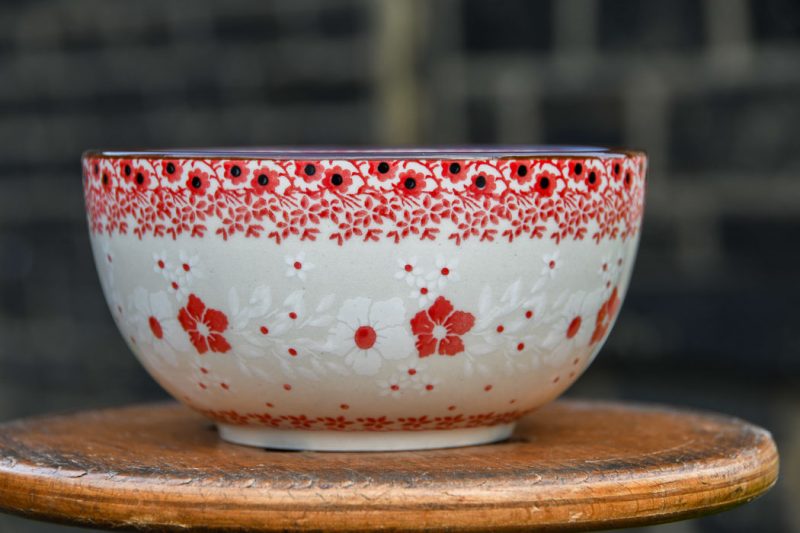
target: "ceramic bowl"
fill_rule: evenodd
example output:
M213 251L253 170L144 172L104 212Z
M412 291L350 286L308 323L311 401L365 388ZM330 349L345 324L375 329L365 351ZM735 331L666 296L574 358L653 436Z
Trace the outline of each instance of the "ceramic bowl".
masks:
M616 317L631 274L642 216L646 159L643 153L610 149L513 147L381 150L232 150L112 152L90 151L83 155L84 189L93 250L103 289L120 332L146 369L172 396L216 422L222 439L237 443L283 449L348 450L416 449L477 444L507 438L519 417L559 396L585 370L602 345Z

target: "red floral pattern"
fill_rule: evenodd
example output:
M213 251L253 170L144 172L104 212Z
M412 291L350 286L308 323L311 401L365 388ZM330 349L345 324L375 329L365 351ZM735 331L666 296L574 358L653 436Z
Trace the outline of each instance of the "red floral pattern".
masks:
M319 431L317 430L338 431L373 431L377 432L443 430L492 426L511 423L535 409L479 413L471 415L456 414L445 416L433 416L425 414L414 417L400 417L396 419L385 416L351 418L340 415L334 417L328 416L315 417L304 415L279 415L268 413L242 413L232 410L212 410L193 408L200 413L216 422L234 425L260 425L280 429Z
M465 347L460 336L466 333L474 326L475 318L471 313L455 310L451 302L440 295L429 309L418 312L411 320L412 333L417 336L416 345L420 359L436 353L445 356L454 356L464 351Z
M564 239L578 240L627 239L638 231L643 207L645 157L457 160L338 160L294 161L290 160L118 158L95 155L84 158L85 196L91 232L175 238L185 234L198 239L213 234L225 240L236 233L252 238L265 237L279 243L287 239L313 240L327 238L341 245L352 238L368 242L386 239L396 243L408 238L434 241L441 238L459 244L471 238L482 241L550 238L558 243Z
M608 331L613 320L616 316L621 305L621 301L616 286L609 297L601 306L597 313L595 328L589 343L594 344L602 340Z
M249 173L248 167L239 161L228 161L223 164L224 172L226 179L230 180L234 184L239 184L243 183L247 180Z
M179 160L173 159L167 159L161 162L161 175L169 181L167 182L173 183L179 181L183 171L183 166Z
M188 335L199 354L205 354L209 349L213 352L224 353L230 350L231 346L223 335L228 326L228 320L225 314L219 310L207 308L203 301L195 295L191 294L185 307L181 308L178 317L179 322Z

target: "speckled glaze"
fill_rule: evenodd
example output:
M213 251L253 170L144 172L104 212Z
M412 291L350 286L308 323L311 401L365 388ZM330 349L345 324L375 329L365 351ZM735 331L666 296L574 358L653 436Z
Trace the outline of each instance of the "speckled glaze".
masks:
M129 153L86 152L83 159L85 195L93 249L102 285L119 329L145 368L176 398L216 421L224 440L265 447L331 450L389 450L469 445L506 438L517 418L560 395L592 361L615 320L631 274L642 217L646 160L642 153L588 148L515 147L378 150L341 149L165 151Z

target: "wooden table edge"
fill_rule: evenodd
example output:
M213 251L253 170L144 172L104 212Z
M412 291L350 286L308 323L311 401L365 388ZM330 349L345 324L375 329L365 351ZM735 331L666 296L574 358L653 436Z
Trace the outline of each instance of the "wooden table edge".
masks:
M260 492L256 507L244 497L244 504L234 505L227 498L209 499L200 487L167 486L145 498L136 488L108 481L116 492L113 502L102 493L109 488L90 474L52 478L52 472L18 471L17 465L0 464L0 510L18 515L67 524L118 529L164 528L206 530L308 530L353 531L373 529L379 512L382 527L402 530L501 531L529 530L532 524L542 530L611 528L668 522L722 511L758 498L777 482L779 467L778 450L768 431L748 425L759 441L753 452L740 460L734 483L710 469L695 478L697 490L666 491L653 496L651 508L641 509L642 495L612 481L602 503L617 505L623 512L620 518L595 518L590 514L574 512L579 507L591 508L593 497L559 492L559 487L520 484L516 491L530 491L524 498L518 493L512 502L488 491L482 494L471 489L470 495L433 493L424 489L393 489L384 494L384 498L365 500L364 495L354 491L349 500L337 500L333 512L327 502L293 501L282 494L274 502L266 501ZM154 516L163 516L165 504L173 510L172 516L154 521Z

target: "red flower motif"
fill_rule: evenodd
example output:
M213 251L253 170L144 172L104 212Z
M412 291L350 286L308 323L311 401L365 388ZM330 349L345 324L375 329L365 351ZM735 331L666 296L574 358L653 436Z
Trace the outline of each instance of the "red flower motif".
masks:
M623 171L623 181L624 187L627 191L631 188L633 180L631 170L628 168L624 168Z
M249 174L249 169L240 161L228 161L223 164L225 178L232 182L234 184L240 184L246 181Z
M246 416L252 419L256 420L260 423L264 425L268 425L276 428L281 426L282 420L278 417L272 415L268 413L251 413Z
M434 423L435 420L429 419L427 415L424 415L420 417L415 417L399 418L398 420L402 425L402 430L418 430L423 429L430 424Z
M494 412L487 413L482 413L468 416L467 420L466 427L476 427L493 425L494 418L496 416Z
M395 177L398 169L398 166L396 162L380 161L369 161L369 174L376 177L381 181L385 181L390 180Z
M188 173L188 177L186 182L186 186L191 193L197 195L201 195L205 194L209 186L210 182L208 173L198 170L193 170Z
M462 424L465 420L463 414L457 414L459 415L452 416L436 417L435 420L436 424L435 429L449 429Z
M137 189L141 190L145 190L149 188L151 181L151 174L145 167L137 166L132 168L131 175L129 179Z
M618 294L617 288L615 287L608 299L603 303L598 311L596 319L596 324L590 341L590 345L600 341L606 334L610 326L620 307L621 303Z
M180 310L178 317L179 321L200 355L206 353L209 349L214 352L223 353L227 352L231 347L223 335L228 326L228 320L225 314L219 310L207 308L203 301L192 293L186 306Z
M466 176L466 169L463 163L456 161L446 161L442 163L442 172L444 176L448 178L451 182L456 183L464 180Z
M222 411L218 411L217 415L222 422L227 423L238 425L247 425L249 417L247 414L242 414L237 411L233 410L226 410Z
M90 170L88 173L88 176L93 178L98 181L100 177L100 167L98 162L94 161L91 165L87 162L85 162L85 166L89 166Z
M124 159L119 162L119 173L124 179L129 180L133 177L133 165L131 160Z
M440 295L429 309L418 312L411 320L412 331L417 337L416 345L421 359L435 353L446 356L453 356L465 350L465 348L460 336L466 333L474 326L475 318L471 313L460 311L455 311L451 302Z
M320 178L322 174L322 170L317 163L304 161L298 161L295 165L295 170L294 168L295 175L310 183Z
M585 161L579 160L572 160L568 162L568 166L567 171L569 176L573 181L578 182L582 181L587 174L587 169L585 165Z
M318 417L317 420L323 423L326 429L331 430L345 430L349 426L354 424L354 422L349 420L345 417L341 415L337 417Z
M547 170L543 170L535 177L536 181L534 189L539 195L548 197L552 196L555 190L558 175L553 172Z
M356 420L362 424L363 430L368 431L379 431L384 429L389 426L394 424L395 422L389 419L385 416L377 417L357 418Z
M604 178L604 174L602 170L597 167L590 166L585 169L583 178L588 190L591 191L597 191L602 183Z
M509 169L511 177L521 184L527 183L531 180L532 176L532 171L529 165L524 162L516 161L512 161L509 165Z
M165 178L170 182L173 183L177 182L180 178L182 174L183 166L178 160L164 160L161 166L161 175Z
M338 192L346 192L352 184L351 172L349 170L345 170L338 166L334 166L327 170L326 171L322 182L324 187L330 190Z
M273 193L278 186L280 177L279 173L266 167L262 167L255 170L253 178L251 181L251 185L257 194Z
M280 418L287 420L293 428L302 429L311 429L314 425L318 423L318 420L312 418L308 418L306 415L303 414L299 415L287 415Z
M494 192L496 186L495 181L495 177L486 173L479 173L472 177L470 186L468 187L468 191L472 194L477 196L490 195Z
M113 174L107 169L102 169L100 176L100 180L103 188L106 192L110 191L112 187L112 180Z
M612 177L617 181L619 181L622 175L622 161L618 159L613 159L609 161L608 168L608 174Z
M421 173L409 170L400 174L395 186L396 190L404 194L414 196L419 196L423 191L425 187L425 176Z

